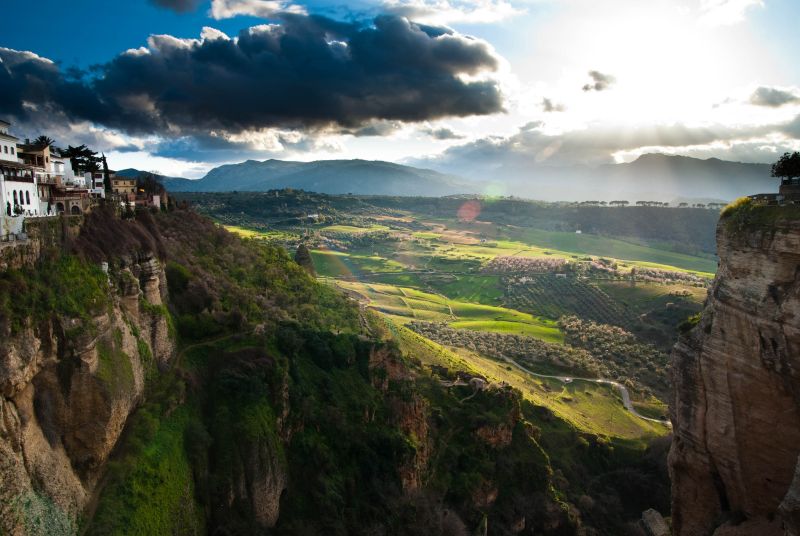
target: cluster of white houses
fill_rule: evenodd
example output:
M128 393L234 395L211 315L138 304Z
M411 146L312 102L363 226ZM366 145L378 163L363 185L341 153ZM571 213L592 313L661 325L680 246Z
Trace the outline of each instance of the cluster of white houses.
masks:
M27 140L23 143L10 133L10 123L0 119L0 240L7 241L22 231L22 223L25 218L53 216L61 214L78 215L89 211L97 199L106 198L104 171L86 172L75 172L70 159L62 156L60 151L48 145L32 143ZM108 171L112 195L122 203L138 204L144 202L137 197L136 178L116 177L113 171ZM147 200L146 204L159 206L162 198L155 196Z

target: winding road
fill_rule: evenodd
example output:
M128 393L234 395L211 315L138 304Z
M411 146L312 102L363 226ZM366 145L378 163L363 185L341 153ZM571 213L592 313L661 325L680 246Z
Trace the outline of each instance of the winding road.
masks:
M526 373L536 377L554 379L567 383L574 381L582 381L612 386L617 388L620 392L625 409L635 416L639 418L647 421L661 424L671 428L673 424L668 420L664 420L647 417L639 413L634 407L631 400L629 392L625 386L615 381L601 378L586 378L569 376L547 375L534 372L518 363L512 359L501 355L503 360Z

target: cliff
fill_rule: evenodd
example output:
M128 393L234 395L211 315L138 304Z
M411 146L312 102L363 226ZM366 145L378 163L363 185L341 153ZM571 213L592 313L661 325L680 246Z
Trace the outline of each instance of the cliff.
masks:
M800 217L800 211L793 207L766 207L745 203L724 212L717 229L719 268L702 316L696 327L675 346L672 357L673 388L671 410L675 436L669 456L672 485L673 530L676 535L797 534L799 478L793 483L800 451Z
M105 463L118 441L130 414L142 398L147 378L169 365L174 349L162 300L166 297L164 270L154 251L133 248L124 254L106 258L112 268L105 273L98 263L63 252L79 240L80 220L43 220L28 226L30 243L3 252L4 276L2 292L0 367L0 532L7 535L73 533L79 516L90 499Z

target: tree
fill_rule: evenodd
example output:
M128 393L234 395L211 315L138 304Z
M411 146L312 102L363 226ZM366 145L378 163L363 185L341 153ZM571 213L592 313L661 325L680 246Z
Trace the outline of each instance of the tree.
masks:
M104 183L106 193L112 193L112 186L110 177L109 170L106 158L103 153L101 158L102 164Z
M69 158L71 163L72 169L76 172L82 173L87 172L94 172L98 170L100 159L96 155L97 153L88 148L86 145L81 145L76 147L70 146L65 150L63 152L63 156Z
M789 182L793 179L800 177L800 152L796 151L792 153L785 152L778 161L774 163L771 169L771 176L774 177L782 178L784 183Z
M302 267L307 271L313 276L316 276L312 258L308 249L304 243L301 243L298 247L294 259L296 263Z
M55 140L45 135L39 135L34 141L34 145L38 146L42 148L48 147L52 146L55 142Z

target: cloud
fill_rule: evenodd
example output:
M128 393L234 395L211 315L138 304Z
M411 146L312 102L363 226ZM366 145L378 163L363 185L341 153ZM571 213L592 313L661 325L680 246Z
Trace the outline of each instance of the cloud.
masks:
M505 0L386 0L381 5L382 11L405 17L415 21L433 24L474 23L496 23L524 12Z
M542 108L544 112L562 112L566 110L566 106L564 104L558 103L553 102L550 98L543 98L542 103Z
M451 129L446 127L434 128L429 127L421 129L419 131L437 140L452 140L463 139L465 136L456 132Z
M583 92L593 91L603 91L607 89L616 82L615 77L611 75L602 73L592 69L588 74L591 78L593 82L585 84L582 88Z
M305 14L306 12L304 7L280 0L212 0L211 7L208 14L213 18L218 20L232 18L238 16L249 16L261 18L271 18L280 13L285 12L299 14Z
M776 108L788 104L800 102L800 97L791 91L775 88L762 86L757 88L750 97L750 103L754 105L770 107Z
M160 7L172 10L178 13L186 13L194 11L198 6L201 0L150 0L151 3Z
M411 163L467 176L503 176L503 170L512 175L516 173L522 174L538 166L596 165L614 162L617 154L637 155L646 152L661 152L726 157L756 161L769 161L775 152L800 145L800 115L793 120L769 125L733 126L717 124L694 126L679 123L635 127L612 124L601 124L560 133L550 133L543 122L534 122L524 125L514 135L485 137L468 143L451 147L438 155L411 161Z
M278 129L267 129L265 130L242 133L234 136L216 133L197 133L193 135L162 140L148 147L149 152L157 157L186 161L192 161L201 155L204 162L224 162L283 157L287 155L312 151L338 152L342 148L331 142L326 137Z
M699 20L702 24L710 26L723 26L735 24L744 20L747 11L753 7L764 7L764 0L701 0L700 5L700 16Z
M89 122L130 134L175 138L209 132L224 136L273 128L303 131L357 129L381 121L420 122L442 118L490 114L503 111L503 96L495 73L500 61L488 43L449 30L416 24L397 16L378 16L370 24L336 21L323 17L282 13L279 23L251 27L232 38L214 29L205 29L199 39L182 39L167 35L150 36L147 47L126 51L90 72L65 73L55 63L34 54L0 47L0 113L21 122L53 118Z
M395 121L377 121L368 125L355 129L345 129L341 131L341 134L348 134L357 137L383 137L392 135L402 129L402 123Z

